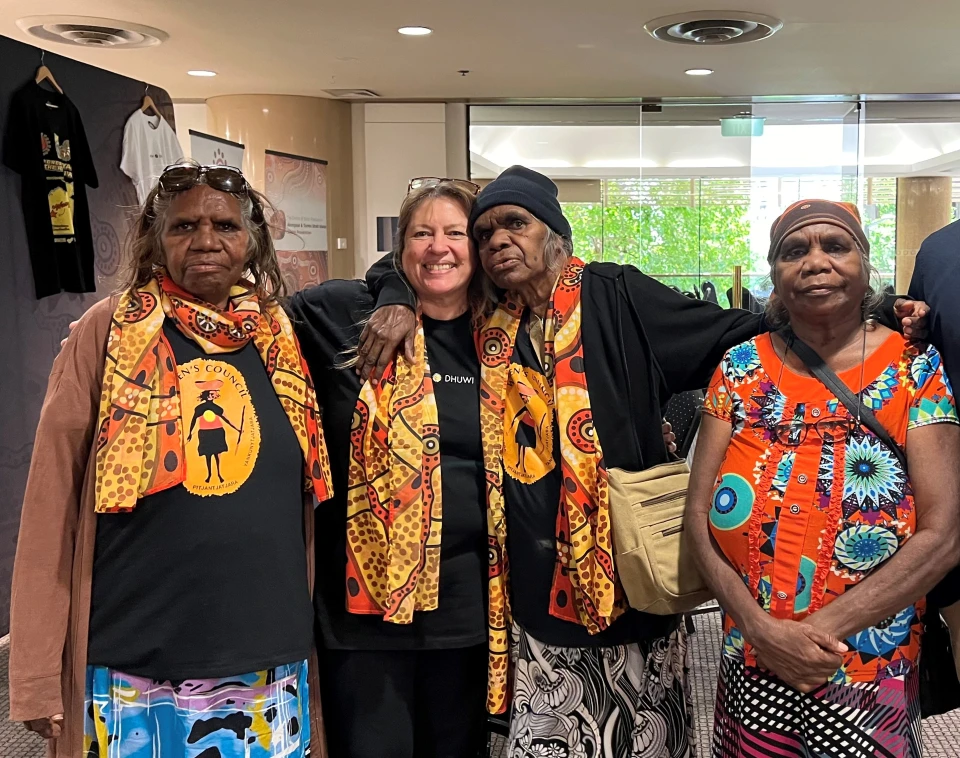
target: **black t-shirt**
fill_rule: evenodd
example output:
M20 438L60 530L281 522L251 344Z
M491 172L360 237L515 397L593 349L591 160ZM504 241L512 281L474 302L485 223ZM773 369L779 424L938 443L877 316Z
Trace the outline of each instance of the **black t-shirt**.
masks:
M459 638L467 644L480 644L487 638L486 586L488 573L488 560L485 479L479 408L479 368L470 313L450 321L439 321L424 316L424 332L439 416L441 465L443 499L440 590L440 615L435 619L424 618L425 633L452 641ZM421 614L427 618L436 612Z
M22 205L37 297L41 298L64 291L79 293L95 291L94 252L85 187L97 188L98 180L79 112L66 95L46 90L33 81L13 94L4 141L4 163L22 176Z
M561 493L560 441L555 413L549 421L553 428L553 467L540 475L532 457L537 449L539 420L519 413L505 417L503 485L507 520L507 548L510 564L511 606L515 620L529 633L541 642L564 647L594 647L619 645L669 633L675 625L674 617L655 617L629 609L604 632L592 636L584 626L552 616L549 612L551 590L556 562L556 525ZM541 365L530 339L527 328L528 311L518 331L512 362L523 367L546 383ZM530 480L538 476L535 481L521 481L513 475Z
M296 294L290 304L296 332L316 385L323 412L323 425L330 452L335 496L318 508L316 532L317 572L315 603L317 620L324 644L330 649L402 650L456 648L485 643L487 635L486 597L487 565L485 484L479 415L479 367L469 314L444 322L424 317L424 331L439 417L443 510L442 519L439 601L437 610L415 613L412 624L385 623L379 616L346 613L345 604L346 582L346 498L350 427L362 383L352 369L333 369L345 359L344 351L357 344L358 324L372 312L375 302L362 281L332 281Z
M255 346L251 343L237 352L208 355L168 321L163 327L176 358L180 386L187 472L185 483L143 498L131 513L98 515L88 653L89 663L161 680L229 676L257 671L307 658L312 647L313 621L304 537L303 459L298 440L275 393Z

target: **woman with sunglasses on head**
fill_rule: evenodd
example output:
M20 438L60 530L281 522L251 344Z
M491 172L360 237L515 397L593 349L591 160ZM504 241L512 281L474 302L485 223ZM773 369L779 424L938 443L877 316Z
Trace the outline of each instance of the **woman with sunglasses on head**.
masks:
M960 554L960 435L953 395L936 349L915 343L867 319L878 299L870 284L869 244L854 205L809 199L793 205L773 224L768 258L774 290L767 309L767 322L782 328L739 345L727 353L708 390L690 486L688 528L702 571L727 614L715 716L713 755L722 758L762 755L913 758L921 755L918 664L926 594L957 561Z
M263 214L263 200L235 169L184 164L166 168L131 229L132 272L124 291L87 311L54 364L39 424L23 508L12 590L10 681L11 716L50 741L50 753L62 758L85 756L262 758L306 755L319 711L308 707L308 663L313 647L313 495L322 501L331 494L331 479L315 393L290 323L277 299L283 290L274 247ZM208 461L216 455L215 477Z
M450 179L416 179L411 184L400 210L397 236L390 262L379 262L364 281L333 280L296 294L288 305L323 408L323 427L330 446L335 496L323 507L316 534L317 581L315 597L320 654L320 673L327 740L332 758L475 758L484 746L487 667L487 524L475 325L484 308L476 253L466 230L478 186ZM416 325L415 336L403 355L386 366L381 381L364 381L357 373L359 336L377 305L372 290L389 277L398 283L401 270L420 301L416 311L398 305Z

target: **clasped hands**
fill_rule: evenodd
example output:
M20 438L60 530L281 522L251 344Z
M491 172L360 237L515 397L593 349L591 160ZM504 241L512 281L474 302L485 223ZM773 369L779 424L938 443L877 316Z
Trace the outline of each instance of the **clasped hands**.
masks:
M808 693L831 681L842 664L842 657L849 649L847 645L823 627L816 613L801 621L777 619L762 611L743 632L745 640L753 646L758 665L776 675L786 683L803 693Z

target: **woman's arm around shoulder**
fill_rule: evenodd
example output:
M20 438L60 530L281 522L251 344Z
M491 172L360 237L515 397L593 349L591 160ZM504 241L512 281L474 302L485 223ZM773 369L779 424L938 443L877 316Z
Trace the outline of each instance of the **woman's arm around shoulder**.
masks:
M315 386L319 401L323 404L332 385L329 376L353 356L363 325L375 307L375 301L366 284L360 280L330 280L321 284L302 290L291 297L285 305Z
M624 279L630 299L638 315L667 387L672 394L706 387L715 369L727 350L755 336L765 329L762 316L738 309L723 309L714 304L690 298L645 275L633 266L623 266Z
M418 323L415 313L418 303L416 294L403 274L396 266L393 253L387 253L368 270L366 277L367 288L376 299L376 307L363 329L359 340L357 373L365 379L370 377L379 378L401 348L410 362L415 362L414 343Z
M356 345L357 335L345 336L346 332L360 327L376 307L376 301L367 284L358 279L332 279L296 292L285 302L285 308L291 319L298 338L301 342L318 337L336 342L339 351Z

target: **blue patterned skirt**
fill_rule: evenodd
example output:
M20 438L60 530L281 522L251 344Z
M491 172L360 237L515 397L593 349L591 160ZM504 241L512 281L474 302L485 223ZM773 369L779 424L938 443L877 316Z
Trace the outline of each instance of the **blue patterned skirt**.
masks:
M83 758L302 758L308 753L310 733L307 661L302 661L254 673L222 678L162 682L126 674L105 667L89 666L87 671Z

